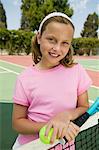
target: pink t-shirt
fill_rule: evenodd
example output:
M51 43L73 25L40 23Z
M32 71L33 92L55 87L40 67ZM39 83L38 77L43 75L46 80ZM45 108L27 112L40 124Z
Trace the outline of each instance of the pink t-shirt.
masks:
M14 95L13 100L14 98L14 103L26 106L28 107L28 119L32 120L36 122L48 122L52 117L58 113L68 109L76 108L77 102L77 97L88 89L92 82L85 70L80 64L78 64L70 68L67 68L62 65L57 66L51 69L45 70L40 70L35 67L36 66L31 66L29 67L20 74L17 79L16 84ZM24 144L29 142L37 138L38 138L38 134L34 135L21 135L21 133L18 137L18 140L20 144Z

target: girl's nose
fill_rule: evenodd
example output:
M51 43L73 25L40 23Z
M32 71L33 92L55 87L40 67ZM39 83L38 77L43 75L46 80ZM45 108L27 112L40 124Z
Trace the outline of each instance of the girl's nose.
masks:
M55 44L53 48L54 51L60 51L60 44Z

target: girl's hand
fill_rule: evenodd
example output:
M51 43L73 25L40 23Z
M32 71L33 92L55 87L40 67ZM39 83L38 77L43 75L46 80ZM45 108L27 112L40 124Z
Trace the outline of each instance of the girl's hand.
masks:
M73 137L70 131L70 134L68 130L68 134L66 135L66 133L68 128L71 123L70 122L70 117L69 113L65 112L63 112L57 115L52 119L48 122L46 131L45 136L48 136L48 134L51 128L53 128L53 133L51 139L51 141L49 142L54 143L55 139L58 138L58 139L64 137L65 135L68 137L69 140L71 135ZM72 127L70 126L70 128L74 128Z
M80 130L80 127L79 127L75 124L72 122L70 122L67 130L62 136L62 139L65 133L65 136L68 141L69 142L75 139L75 138L78 134Z

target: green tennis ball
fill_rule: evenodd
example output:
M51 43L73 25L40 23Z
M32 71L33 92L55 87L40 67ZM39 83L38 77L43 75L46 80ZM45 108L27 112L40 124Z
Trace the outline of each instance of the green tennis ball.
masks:
M51 136L52 138L53 128L50 129L48 136L45 136L46 126L45 126L42 128L41 129L39 133L40 140L45 144L50 144Z

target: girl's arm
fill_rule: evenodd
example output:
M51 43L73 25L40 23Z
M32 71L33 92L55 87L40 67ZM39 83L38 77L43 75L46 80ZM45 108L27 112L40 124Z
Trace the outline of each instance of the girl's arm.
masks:
M77 108L65 111L60 113L55 116L48 122L46 131L46 135L47 137L50 129L51 128L53 127L54 129L54 131L51 138L51 143L53 143L55 141L56 137L61 138L65 136L68 141L70 141L74 139L77 135L79 133L79 129L80 129L78 126L71 122L73 120L74 120L84 113L85 113L89 106L88 98L88 94L87 91L85 92L79 96L78 95L78 99Z
M88 92L87 91L82 94L78 96L77 103L77 108L75 109L73 109L67 112L70 113L70 120L74 120L86 112L86 111L89 107L88 96Z
M24 134L29 134L38 133L40 129L41 128L46 124L44 123L37 123L27 119L27 107L25 106L20 105L16 104L14 104L13 108L12 121L12 125L15 130L19 133Z

